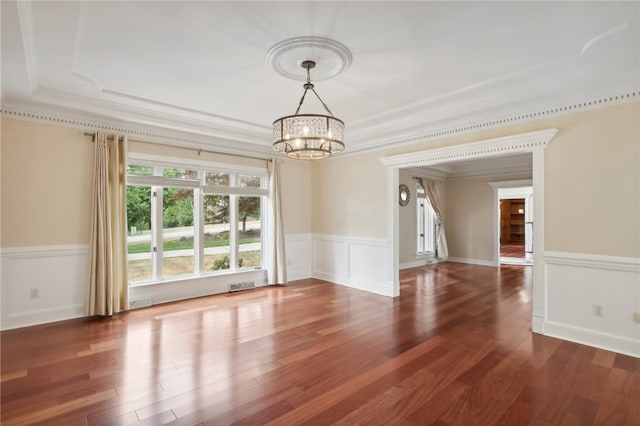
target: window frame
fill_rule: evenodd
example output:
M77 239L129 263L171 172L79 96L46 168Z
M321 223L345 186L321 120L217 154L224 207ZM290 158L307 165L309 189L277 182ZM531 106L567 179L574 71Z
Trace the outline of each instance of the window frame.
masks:
M417 255L429 255L435 253L435 235L436 231L435 220L435 213L423 187L419 182L416 182L416 249Z
M151 256L152 270L151 279L128 281L129 287L164 283L207 276L216 276L254 270L265 270L265 253L268 219L267 221L268 172L266 168L233 165L185 159L184 162L155 155L130 153L128 157L128 165L136 165L157 168L177 168L197 171L198 179L173 178L158 175L158 170L153 171L154 175L148 176L126 174L126 186L143 186L151 188ZM193 273L164 277L162 272L163 250L163 201L162 192L164 188L193 188L194 268ZM216 271L204 271L205 260L204 247L204 199L205 195L229 195L229 224L230 268ZM238 199L242 196L260 196L260 246L261 260L259 266L241 267L237 265L240 246L238 236L239 227L238 220ZM206 184L206 172L229 174L229 185ZM239 175L246 176L256 176L260 178L260 188L235 186Z

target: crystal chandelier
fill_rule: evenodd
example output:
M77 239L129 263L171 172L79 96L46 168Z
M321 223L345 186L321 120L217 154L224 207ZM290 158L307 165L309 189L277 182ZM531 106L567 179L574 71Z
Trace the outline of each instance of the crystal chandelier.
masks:
M344 150L343 138L344 128L343 121L335 117L314 89L314 85L310 82L310 70L317 66L314 61L308 60L301 63L301 67L306 69L307 79L304 85L304 92L294 115L282 117L273 122L273 149L278 152L286 154L289 158L310 160L323 159ZM310 89L320 101L329 115L313 114L299 114L306 95Z

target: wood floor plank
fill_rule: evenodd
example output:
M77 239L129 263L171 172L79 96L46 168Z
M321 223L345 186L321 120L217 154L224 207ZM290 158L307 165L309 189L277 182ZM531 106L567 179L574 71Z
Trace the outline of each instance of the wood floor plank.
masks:
M487 267L446 262L400 271L401 296L389 298L310 278L293 283L154 306L104 318L84 318L1 332L0 422L4 425L90 426L103 425L302 425L354 424L393 425L501 425L640 424L640 361L631 357L531 333L531 267L522 266Z

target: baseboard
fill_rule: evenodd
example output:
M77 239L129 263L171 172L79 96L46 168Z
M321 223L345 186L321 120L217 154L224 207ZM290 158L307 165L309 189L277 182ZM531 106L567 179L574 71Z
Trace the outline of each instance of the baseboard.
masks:
M554 322L546 321L544 324L544 334L548 336L554 337L586 345L635 357L640 359L640 341L604 333Z
M452 262L469 264L482 266L497 267L500 265L497 261L492 261L479 259L463 258L453 257L449 257L444 261Z
M287 271L287 280L290 281L302 280L304 279L311 278L311 273L308 271L289 271L291 270Z
M532 332L539 334L545 334L544 331L545 331L544 324L545 324L543 315L536 314L532 314Z
M73 305L37 310L22 312L8 315L3 319L1 329L6 330L31 326L83 317L85 317L84 304Z
M430 263L426 258L424 259L420 259L412 261L400 263L399 268L400 270L412 268L424 266Z
M393 290L393 283L388 283L384 284L379 282L365 281L342 279L333 275L328 273L317 272L313 274L312 278L323 280L334 284L368 292L389 297L394 297Z

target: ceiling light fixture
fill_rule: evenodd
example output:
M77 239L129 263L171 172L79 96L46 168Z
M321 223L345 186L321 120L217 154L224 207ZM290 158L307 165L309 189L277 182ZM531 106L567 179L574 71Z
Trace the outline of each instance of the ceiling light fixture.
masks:
M343 138L344 128L344 122L336 118L315 90L310 78L310 70L316 67L316 62L307 59L299 65L306 70L306 82L303 86L304 91L294 115L282 117L273 122L273 149L278 152L286 154L289 158L311 160L328 158L333 154L344 150ZM306 95L310 89L322 104L329 115L315 114L299 114Z

